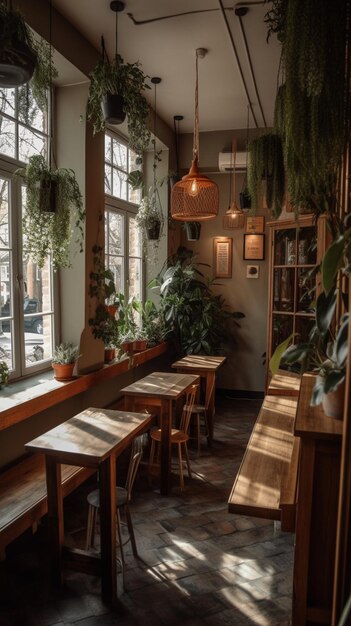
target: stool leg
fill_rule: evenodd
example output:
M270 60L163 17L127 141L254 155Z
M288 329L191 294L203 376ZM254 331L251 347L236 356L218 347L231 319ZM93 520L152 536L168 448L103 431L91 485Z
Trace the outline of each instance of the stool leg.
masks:
M92 522L93 510L92 512L93 507L89 504L88 511L87 529L86 546L86 550L87 550L91 547L92 539Z
M117 507L116 515L117 531L119 543L119 546L121 554L122 567L122 569L125 563L123 546L121 530L121 522L120 517L119 510Z
M196 413L196 428L197 444L197 448L198 456L200 453L200 417L199 413Z
M178 457L179 465L180 485L180 491L183 491L184 487L183 469L182 466L182 456L181 445L182 444L178 443Z
M137 548L136 543L133 526L129 507L129 506L128 502L125 506L125 510L128 529L133 552L134 556L138 556Z
M184 442L184 450L185 456L188 472L189 478L192 479L192 475L191 470L189 456L188 451L187 444L188 443Z

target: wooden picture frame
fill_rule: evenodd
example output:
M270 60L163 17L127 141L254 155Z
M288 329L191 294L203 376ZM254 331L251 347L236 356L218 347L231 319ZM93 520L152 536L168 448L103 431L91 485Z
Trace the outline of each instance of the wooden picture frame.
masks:
M232 278L232 261L233 243L233 239L229 237L215 237L214 240L214 278Z
M244 234L243 257L244 260L264 260L265 256L265 234L249 234Z
M247 216L246 219L246 233L264 233L265 229L265 217L263 216Z

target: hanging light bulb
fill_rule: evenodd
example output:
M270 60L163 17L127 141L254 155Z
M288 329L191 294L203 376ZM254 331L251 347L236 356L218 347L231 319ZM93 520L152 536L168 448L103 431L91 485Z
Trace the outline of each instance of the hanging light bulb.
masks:
M231 163L234 155L233 164L233 170L230 177L230 182L229 199L230 205L223 218L223 228L228 230L233 229L240 228L244 228L245 216L242 210L237 206L236 201L236 182L235 175L236 153L236 148L234 140L232 144Z
M196 73L194 131L193 155L192 164L189 173L173 186L171 194L171 215L174 220L183 221L202 221L212 219L217 216L219 208L219 197L218 186L206 176L201 174L198 169L199 149L198 91L198 57L203 58L207 51L201 47L196 50Z

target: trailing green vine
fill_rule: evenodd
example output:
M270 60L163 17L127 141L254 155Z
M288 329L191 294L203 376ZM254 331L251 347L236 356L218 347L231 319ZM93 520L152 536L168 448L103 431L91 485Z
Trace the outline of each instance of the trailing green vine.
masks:
M266 183L266 197L267 205L275 218L280 215L283 205L285 189L285 178L284 161L281 140L278 134L268 133L251 141L248 147L248 187L252 202L252 208L256 209L263 193L262 185L263 179Z
M22 175L26 184L26 200L23 218L24 252L42 269L46 259L50 254L54 271L61 267L70 267L69 247L74 229L76 234L75 241L81 253L83 249L85 212L83 208L82 196L73 170L64 168L53 170L49 168L43 156L38 155L31 157L26 168L17 170L16 175Z

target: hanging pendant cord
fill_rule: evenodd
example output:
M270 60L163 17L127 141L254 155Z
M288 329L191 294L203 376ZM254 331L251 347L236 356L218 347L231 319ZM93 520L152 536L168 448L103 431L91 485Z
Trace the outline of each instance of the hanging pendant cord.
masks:
M232 199L232 173L230 174L229 185L229 208L231 207ZM233 166L233 154L231 151L230 164L231 169Z
M194 126L194 131L193 152L193 159L199 160L199 124L198 101L198 53L196 50L196 62L195 66L196 70L195 97L195 103Z
M237 140L233 139L232 144L233 168L232 175L233 179L232 190L232 204L235 204L236 200L236 182L235 178L236 158L236 141Z
M178 177L179 175L179 161L178 144L178 140L179 122L176 122L178 121L174 119L174 128L175 142L175 146L176 166L176 171Z
M116 16L115 19L115 59L116 67L118 64L118 23L118 11L116 11L115 16Z
M156 107L157 103L156 98L156 88L157 84L155 82L154 89L154 149L153 170L153 178L154 192L156 192L156 169L157 165L156 146Z
M53 117L52 94L52 64L53 60L52 57L53 53L52 38L52 0L50 0L49 7L49 96L50 118L50 124L49 147L49 171L52 167L53 135Z

